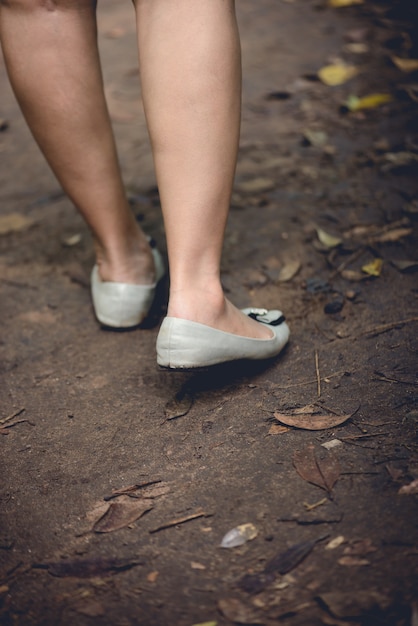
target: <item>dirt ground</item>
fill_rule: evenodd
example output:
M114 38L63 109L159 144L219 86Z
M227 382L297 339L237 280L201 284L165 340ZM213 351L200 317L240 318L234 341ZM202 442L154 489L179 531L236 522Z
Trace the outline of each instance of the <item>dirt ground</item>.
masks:
M155 340L166 302L165 284L148 325L130 332L105 332L93 319L88 275L93 261L90 234L50 172L21 117L0 61L1 110L0 227L1 376L0 441L1 450L0 623L6 625L238 625L418 625L418 506L417 249L418 188L417 74L396 59L418 59L412 2L368 2L360 6L333 8L318 0L238 0L244 67L242 140L223 263L224 287L235 304L283 308L292 330L291 341L283 355L272 363L228 365L202 373L169 373L156 368ZM165 251L163 226L140 99L132 7L128 1L99 1L99 31L107 94L127 190L137 216ZM335 87L318 80L318 69L343 61L360 69L357 75ZM244 523L256 537L237 548L220 548L225 533ZM391 93L392 101L354 111L353 97Z

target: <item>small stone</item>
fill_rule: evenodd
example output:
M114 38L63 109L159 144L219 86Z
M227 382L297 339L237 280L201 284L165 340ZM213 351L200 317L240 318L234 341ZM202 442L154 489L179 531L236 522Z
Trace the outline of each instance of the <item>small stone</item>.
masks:
M344 300L341 298L337 298L327 303L324 308L324 312L327 314L335 314L339 313L342 309L344 305Z
M350 300L350 301L354 300L357 296L357 295L356 291L352 290L347 290L345 294L346 299Z

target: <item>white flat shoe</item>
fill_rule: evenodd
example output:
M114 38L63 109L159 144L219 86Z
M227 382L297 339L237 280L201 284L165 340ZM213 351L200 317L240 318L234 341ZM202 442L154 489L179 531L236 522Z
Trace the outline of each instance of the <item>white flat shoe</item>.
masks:
M226 362L243 359L258 360L271 358L277 356L288 341L289 335L289 328L281 311L251 308L241 310L260 323L268 325L272 332L272 337L268 339L249 338L218 330L202 324L187 320L170 317L165 318L161 326L157 340L157 363L163 367L173 369L189 369L205 367Z
M101 281L97 265L93 267L91 278L91 289L94 311L99 322L106 326L116 328L127 328L139 325L147 317L154 299L157 285L166 272L161 255L152 240L150 240L156 273L156 281L151 285L140 285Z

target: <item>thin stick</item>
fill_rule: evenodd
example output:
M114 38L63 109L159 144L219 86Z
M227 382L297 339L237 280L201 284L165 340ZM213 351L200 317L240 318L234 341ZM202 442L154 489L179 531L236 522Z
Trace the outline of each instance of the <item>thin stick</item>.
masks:
M315 350L315 365L317 381L317 393L318 399L321 395L321 380L319 368L319 359L318 352L319 351Z
M406 319L391 323L376 326L364 331L357 336L359 337L370 334L374 336L388 331L395 328L399 326L418 321L418 317L412 317Z
M202 511L201 511L194 514L173 520L153 529L148 532L154 533L164 529L172 527L189 521L195 519L202 517L208 517L212 514L208 514Z
M303 386L312 384L317 383L317 378L314 379L300 382L301 383L294 383L287 385L275 385L275 388L282 389L288 389L294 387ZM326 381L328 381L326 380L339 376L341 376L346 372L343 371L332 374L328 376L324 376L320 379Z
M22 408L18 410L6 417L0 420L0 424L4 424L7 422L20 415L25 411L25 407Z
M350 257L343 262L336 268L335 269L328 278L328 280L332 280L334 278L339 274L349 265L362 255L365 250L365 246L362 246L359 250L355 251Z

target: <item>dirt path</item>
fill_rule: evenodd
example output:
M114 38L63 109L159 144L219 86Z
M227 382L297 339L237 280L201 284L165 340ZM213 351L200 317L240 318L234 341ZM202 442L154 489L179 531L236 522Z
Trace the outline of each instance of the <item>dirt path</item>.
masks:
M316 1L239 0L245 75L241 150L223 263L225 287L236 304L283 308L292 330L291 344L280 359L267 365L222 367L205 374L167 374L155 366L155 338L166 300L163 289L150 327L125 334L101 331L92 315L88 285L93 256L88 231L52 177L20 116L0 62L1 116L7 123L0 134L1 165L0 176L1 429L0 622L6 626L37 625L187 626L209 624L416 626L418 618L417 567L418 392L417 363L417 186L418 158L416 74L402 72L389 56L418 58L409 16L380 3L336 10ZM100 3L100 37L107 93L127 189L135 211L164 251L163 228L138 88L135 41L131 4L105 0ZM331 87L316 79L319 68L342 58L362 71L340 86ZM225 532L245 522L254 525L258 536L239 548L219 548ZM394 100L373 109L350 112L341 107L351 95L363 96L390 92ZM301 426L319 421L320 431L283 426L291 419Z

